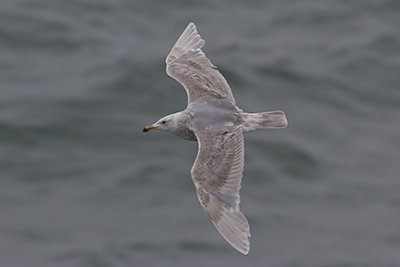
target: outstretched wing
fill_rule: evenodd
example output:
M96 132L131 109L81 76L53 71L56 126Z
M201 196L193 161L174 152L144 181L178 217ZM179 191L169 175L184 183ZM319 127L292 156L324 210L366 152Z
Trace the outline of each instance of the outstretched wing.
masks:
M218 98L223 98L228 100L234 104L234 99L230 88L226 80L222 75L205 55L201 49L204 45L204 41L198 33L194 23L190 23L177 41L167 57L166 61L167 67L166 66L167 74L182 84L186 91L188 96L188 103L204 95L212 95Z
M240 126L217 132L196 132L199 148L196 159L191 171L193 181L196 187L199 201L217 229L227 242L243 254L248 254L249 250L249 240L250 234L248 221L239 208L240 198L239 193L244 163L244 152L242 128Z

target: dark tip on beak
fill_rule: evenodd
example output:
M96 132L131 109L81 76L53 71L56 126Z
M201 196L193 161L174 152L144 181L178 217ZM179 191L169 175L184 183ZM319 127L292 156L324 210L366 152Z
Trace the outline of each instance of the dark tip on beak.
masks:
M147 132L154 129L158 128L158 127L152 124L150 125L149 125L145 127L144 126L143 132Z

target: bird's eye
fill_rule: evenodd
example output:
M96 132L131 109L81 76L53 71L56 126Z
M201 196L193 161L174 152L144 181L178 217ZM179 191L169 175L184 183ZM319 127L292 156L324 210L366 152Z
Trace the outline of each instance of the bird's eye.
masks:
M163 121L160 123L165 124L166 124L166 121Z

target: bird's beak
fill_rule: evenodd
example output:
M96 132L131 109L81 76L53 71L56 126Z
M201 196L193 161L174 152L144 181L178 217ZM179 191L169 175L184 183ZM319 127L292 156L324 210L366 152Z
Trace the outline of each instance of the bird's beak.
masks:
M143 132L147 132L154 129L158 128L159 127L153 124L150 124L152 125L145 126L143 130Z

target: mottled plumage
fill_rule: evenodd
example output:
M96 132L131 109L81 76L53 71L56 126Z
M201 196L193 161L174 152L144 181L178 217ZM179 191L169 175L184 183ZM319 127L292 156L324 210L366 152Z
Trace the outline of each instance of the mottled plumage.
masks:
M257 113L246 113L237 107L231 90L226 80L201 50L205 41L200 37L194 24L190 23L175 44L166 60L168 74L182 84L188 94L188 104L186 110L163 117L155 123L144 128L144 132L157 128L171 132L176 135L185 139L198 141L198 153L191 171L192 178L195 185L199 201L217 229L227 242L243 254L248 254L250 248L249 243L250 232L248 221L239 208L240 198L239 193L244 164L244 152L243 133L264 128L280 128L288 126L285 114L281 111L277 111Z

